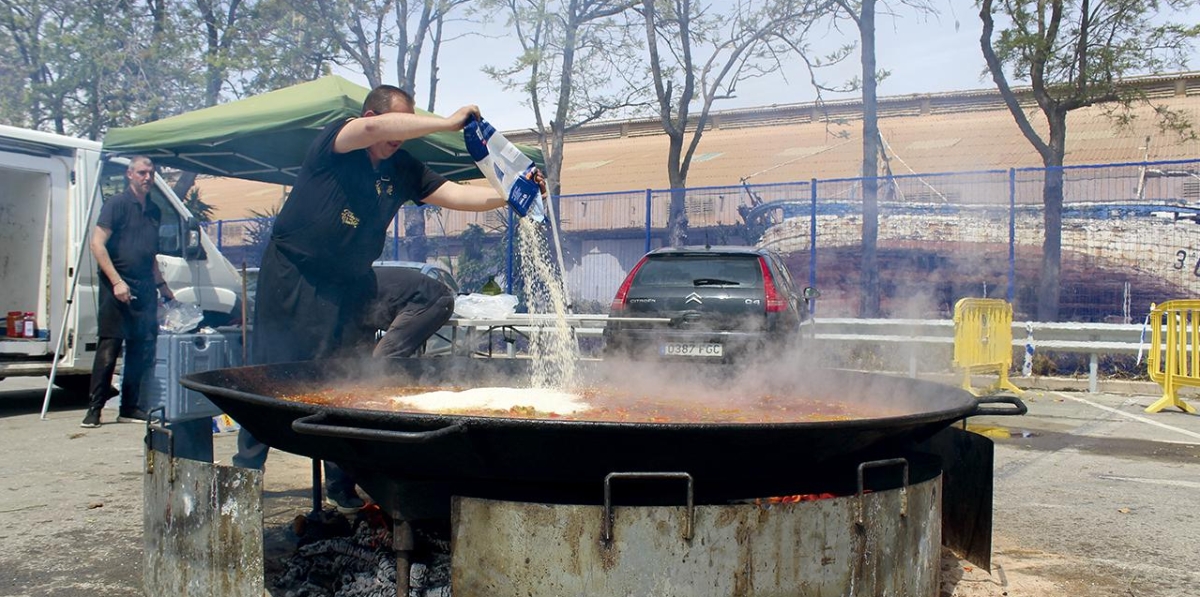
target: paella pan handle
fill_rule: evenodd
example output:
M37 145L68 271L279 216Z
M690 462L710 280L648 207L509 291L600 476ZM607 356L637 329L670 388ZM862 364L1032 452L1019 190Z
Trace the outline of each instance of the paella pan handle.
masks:
M611 485L613 480L622 479L678 479L687 481L686 508L686 516L682 535L684 540L689 542L693 539L695 523L694 487L693 478L690 474L683 472L613 472L605 476L604 483L604 507L602 525L602 540L605 545L611 545L613 538L613 511Z
M329 424L324 422L326 413L317 413L293 420L292 428L295 432L301 434L341 438L383 441L395 443L423 443L435 440L457 433L466 432L466 426L460 423L432 431L412 432L372 429L349 426Z
M1023 415L1027 413L1027 407L1019 397L1013 396L995 396L993 397L982 397L978 399L974 411L966 416L1012 416ZM1016 408L988 408L984 406L986 404L1007 404Z

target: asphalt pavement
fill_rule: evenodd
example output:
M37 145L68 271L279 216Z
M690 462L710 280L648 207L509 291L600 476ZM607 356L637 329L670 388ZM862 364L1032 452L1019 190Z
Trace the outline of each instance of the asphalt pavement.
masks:
M115 423L116 409L104 409L101 428L85 429L78 427L86 409L85 400L56 388L45 421L40 418L46 384L46 378L18 378L0 381L0 481L0 596L44 597L93 596L141 596L142 592L142 509L145 424ZM272 450L264 477L264 525L271 536L288 527L294 517L311 511L311 459ZM236 449L236 433L224 433L214 436L214 460L226 464Z
M1001 437L996 440L994 550L1008 567L1051 580L1067 595L1083 596L1162 597L1200 596L1200 571L1195 558L1200 552L1200 519L1197 514L1200 479L1200 417L1173 409L1149 415L1142 411L1157 399L1157 395L1090 394L1085 392L1029 391L1024 399L1030 410L1026 417L972 418L972 427Z
M976 417L969 427L996 440L993 570L972 570L970 564L948 574L947 595L1006 595L1010 597L1200 597L1200 517L1200 417L1172 410L1150 415L1142 411L1158 397L1144 383L1137 394L1032 390L1024 396L1030 412L1022 417ZM143 425L110 423L117 413L105 411L105 425L97 429L80 429L85 404L78 398L56 389L46 420L40 418L45 379L0 380L0 553L0 596L141 595L142 539ZM274 451L265 476L264 514L267 527L280 527L309 508L310 460ZM217 461L227 462L235 447L235 434L220 434L214 444ZM1199 406L1200 398L1184 398Z

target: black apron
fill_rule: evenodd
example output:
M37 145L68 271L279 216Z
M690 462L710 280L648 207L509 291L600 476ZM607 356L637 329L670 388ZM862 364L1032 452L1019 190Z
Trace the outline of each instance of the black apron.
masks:
M135 338L149 338L157 336L158 326L158 294L154 282L132 282L130 288L131 294L137 299L124 303L116 299L112 285L105 276L100 276L99 302L97 317L99 338L118 338L127 340Z

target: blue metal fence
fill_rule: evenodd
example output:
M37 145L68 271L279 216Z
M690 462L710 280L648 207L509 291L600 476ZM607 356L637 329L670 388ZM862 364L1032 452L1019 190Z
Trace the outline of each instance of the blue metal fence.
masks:
M907 174L878 177L878 262L882 315L894 317L946 316L955 301L966 296L1004 298L1013 302L1018 317L1032 317L1042 268L1044 168ZM1195 296L1200 288L1200 159L1063 167L1061 320L1138 321L1152 302ZM861 294L863 178L847 178L780 183L691 188L682 191L689 228L688 244L766 244L786 255L794 277L822 290L821 313L831 316L857 316ZM672 189L561 196L561 231L567 263L566 282L573 300L605 305L640 254L665 243ZM421 208L426 220L426 237L436 256L453 263L458 253L457 237L472 223L483 227L501 248L513 246L506 233L508 214L501 212L480 214ZM269 231L270 220L223 220L208 225L222 251L235 263L257 266ZM396 216L382 258L407 259L402 216Z

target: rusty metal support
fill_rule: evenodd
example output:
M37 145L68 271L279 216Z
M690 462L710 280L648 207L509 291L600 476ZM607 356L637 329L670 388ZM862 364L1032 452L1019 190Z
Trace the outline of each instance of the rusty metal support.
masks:
M148 448L146 452L146 474L144 479L143 528L143 591L145 595L259 597L264 594L264 577L262 517L262 471L217 465L208 462L176 457Z
M412 527L410 522L405 520L395 520L393 524L393 548L395 553L396 567L396 595L405 596L409 594L410 586L411 554L414 548L414 536Z

